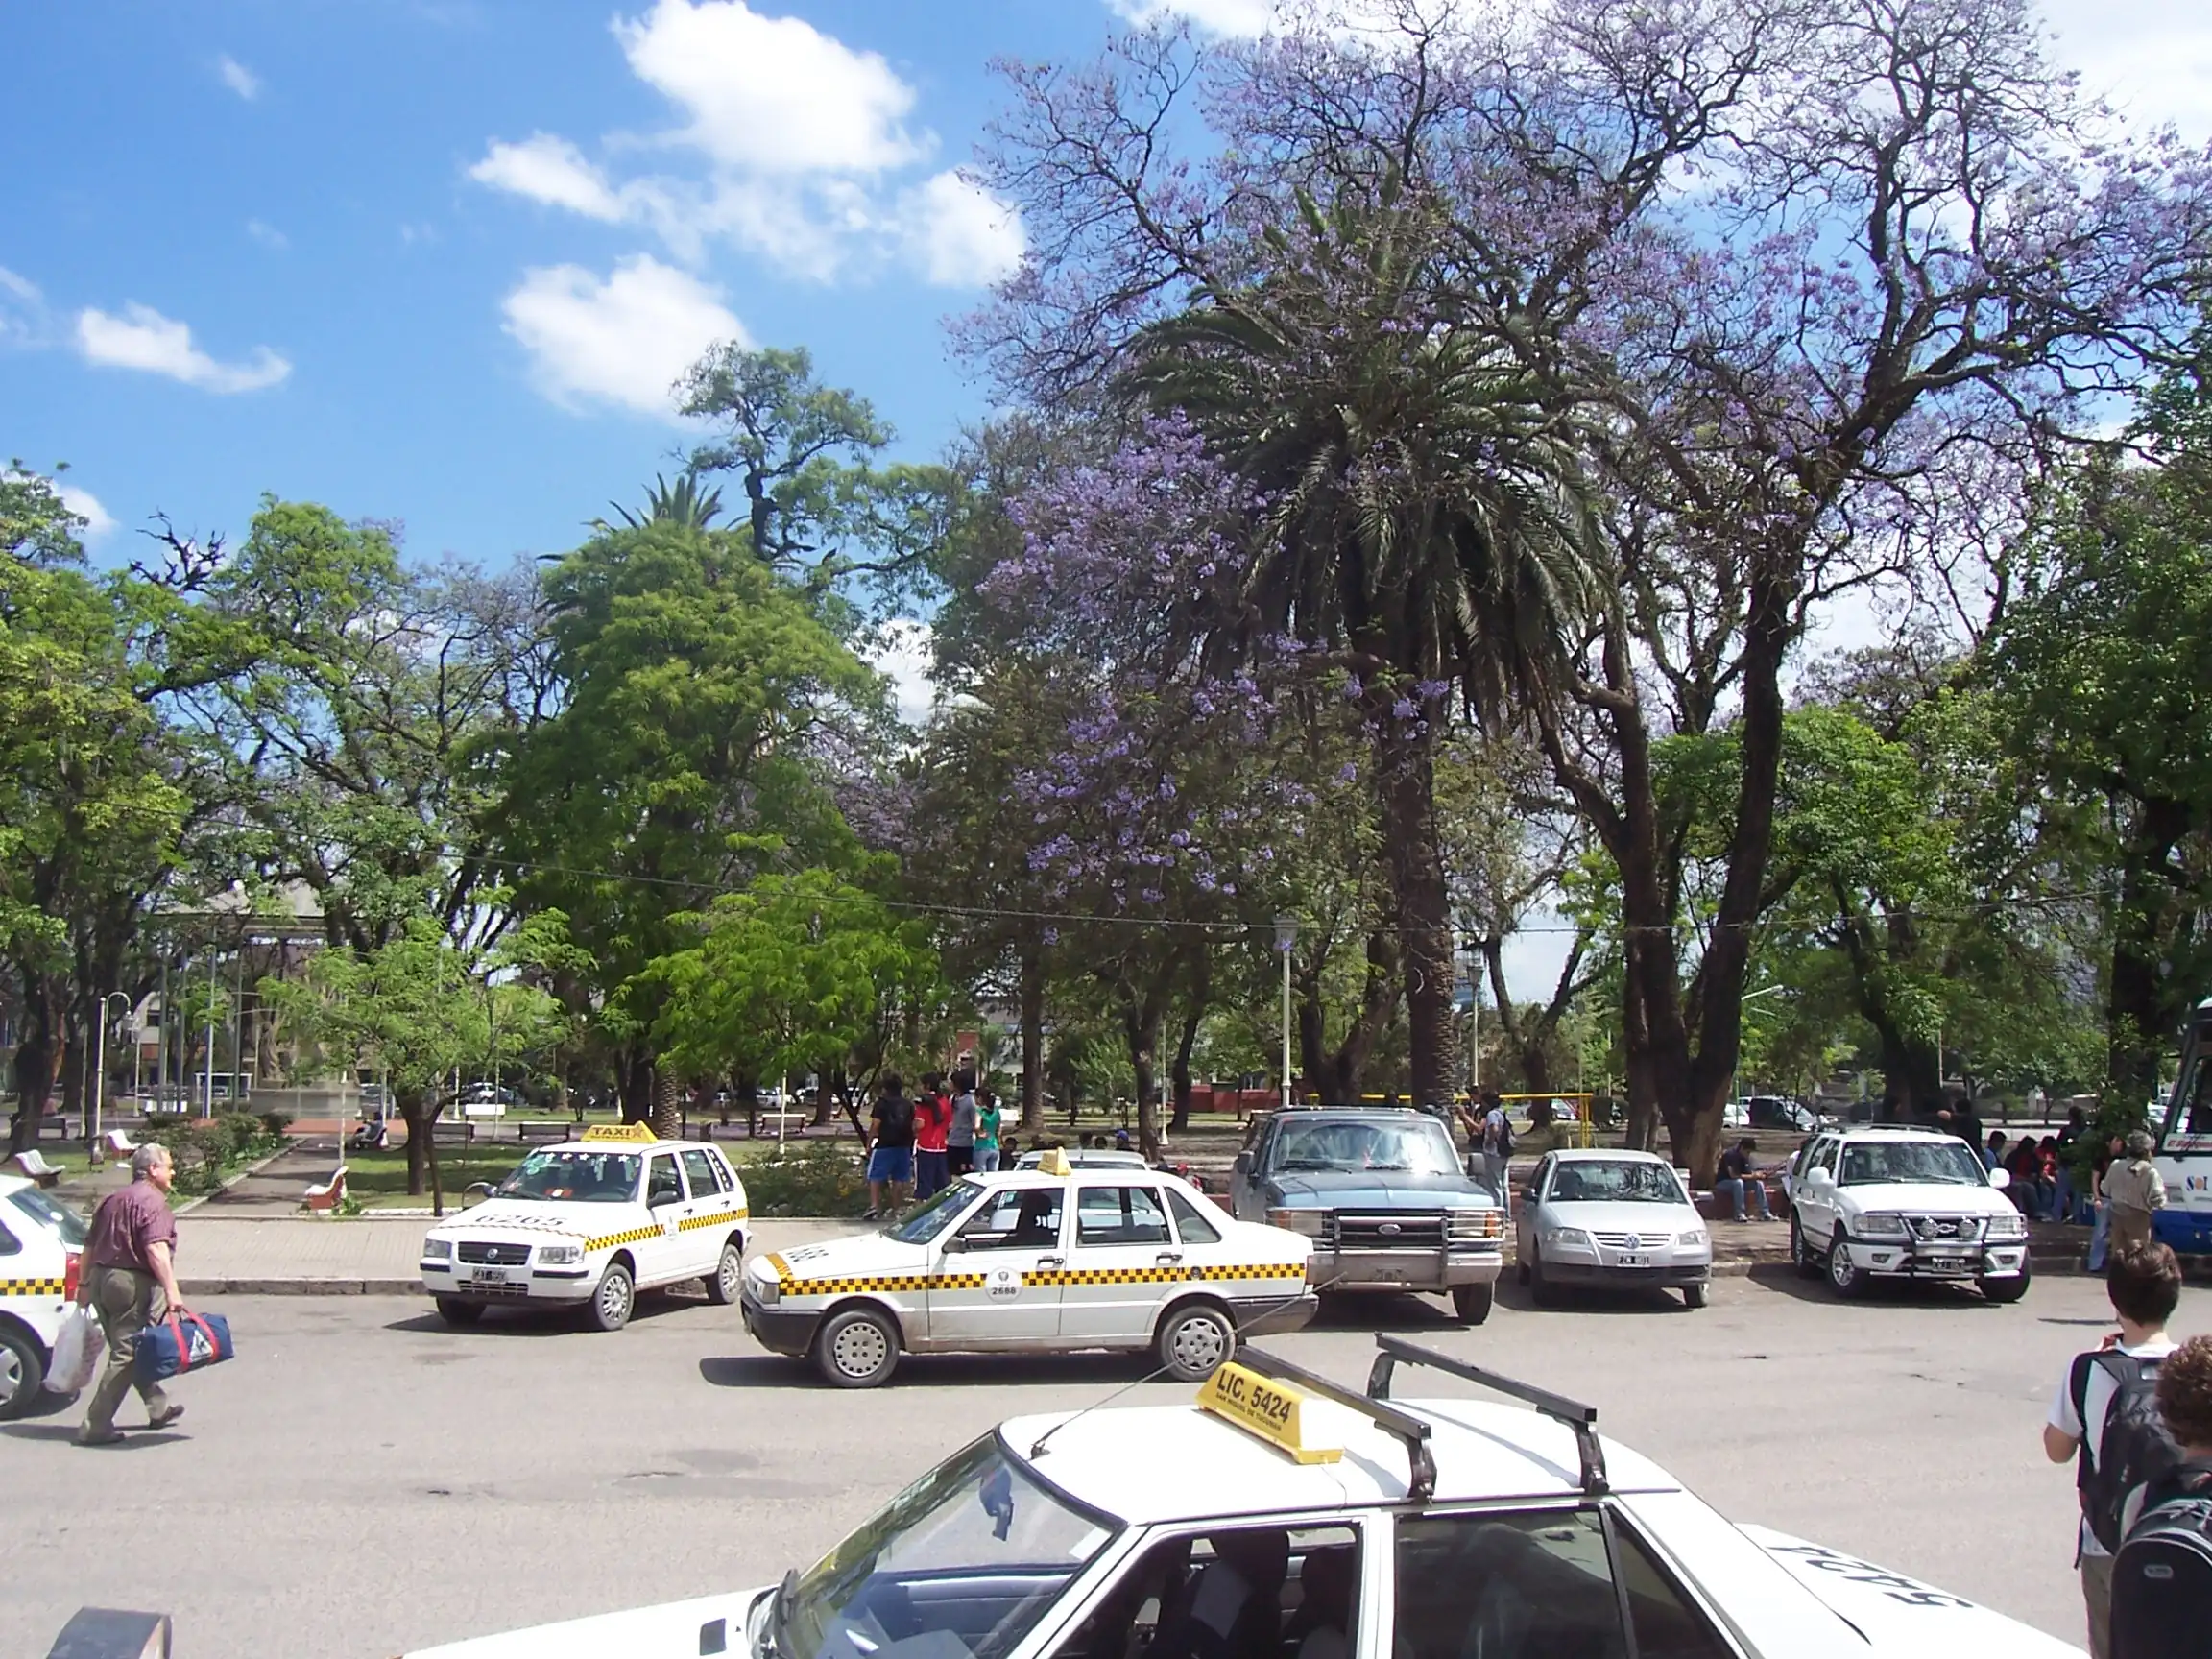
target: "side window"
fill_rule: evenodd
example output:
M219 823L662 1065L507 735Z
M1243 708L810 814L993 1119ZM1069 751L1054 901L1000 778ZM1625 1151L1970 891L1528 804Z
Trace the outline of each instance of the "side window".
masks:
M681 1155L691 1194L695 1198L713 1195L725 1189L716 1167L716 1162L705 1149L685 1149Z
M1627 1650L1600 1518L1593 1509L1410 1517L1396 1526L1396 1659L1463 1659L1466 1655L1569 1656L1573 1659L1625 1659Z
M1123 1245L1165 1244L1171 1241L1166 1220L1155 1188L1135 1186L1086 1186L1079 1190L1077 1209L1077 1242L1083 1245Z
M1204 1216L1197 1206L1180 1192L1171 1188L1166 1190L1167 1199L1181 1242L1187 1245L1217 1243L1221 1241L1221 1236L1216 1227Z
M1340 1525L1304 1527L1242 1527L1162 1540L1148 1547L1124 1569L1051 1659L1123 1659L1138 1653L1152 1659L1347 1659L1357 1630L1359 1533Z
M1006 1249L1051 1249L1057 1246L1060 1231L1064 1187L1001 1190L961 1226L957 1235L968 1251Z
M646 1202L650 1205L683 1201L684 1191L673 1156L666 1154L656 1154L649 1160Z
M1617 1514L1612 1519L1620 1580L1625 1592L1639 1659L1732 1659L1731 1649Z
M2164 1125L2164 1137L2185 1136L2191 1139L2212 1135L2212 1056L2200 1049L2190 1070L2176 1090ZM2212 1031L2199 1038L2212 1049Z

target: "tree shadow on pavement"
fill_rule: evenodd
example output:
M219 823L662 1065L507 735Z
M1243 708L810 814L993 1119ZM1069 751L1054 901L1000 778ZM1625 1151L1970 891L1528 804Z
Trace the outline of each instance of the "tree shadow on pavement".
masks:
M1824 1277L1807 1278L1791 1262L1754 1263L1748 1275L1752 1282L1803 1302L1842 1306L1854 1301L1886 1305L1953 1308L1970 1306L2000 1307L1982 1296L1971 1283L1905 1279L1872 1280L1857 1298L1844 1298L1832 1289Z
M1088 1353L1052 1355L903 1355L889 1386L895 1389L938 1386L1046 1384L1123 1384L1142 1380L1159 1364L1151 1353ZM771 1387L831 1387L807 1360L765 1354L703 1358L697 1366L702 1379L713 1386L739 1388Z

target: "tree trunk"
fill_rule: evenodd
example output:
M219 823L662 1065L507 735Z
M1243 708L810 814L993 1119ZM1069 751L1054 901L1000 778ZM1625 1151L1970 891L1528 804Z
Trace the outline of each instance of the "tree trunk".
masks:
M51 1094L60 1046L61 998L60 984L53 976L28 974L24 975L24 1032L12 1060L17 1106L10 1125L9 1156L34 1148Z
M1172 1066L1173 1106L1169 1132L1180 1134L1189 1129L1192 1082L1190 1064L1195 1039L1211 1002L1212 950L1202 945L1198 948L1192 971L1192 981Z
M418 1197L424 1195L429 1175L429 1162L433 1151L434 1117L430 1102L419 1094L399 1093L395 1100L406 1130L407 1191L409 1196Z
M826 1060L817 1067L818 1085L814 1111L809 1127L820 1128L830 1125L834 1105L834 1088L842 1069Z
M1368 719L1378 733L1379 781L1385 846L1403 957L1408 1024L1411 1098L1417 1106L1452 1099L1452 937L1449 896L1442 866L1433 795L1433 738L1429 731L1402 735L1406 724L1392 710L1396 696L1386 684L1372 684L1365 704Z
M2178 803L2165 800L2142 803L2123 857L2120 894L2114 916L2107 1000L2107 1083L2114 1097L2143 1100L2155 1092L2167 1036L2174 1022L2161 964L2173 893L2165 874L2172 852L2187 830L2187 812Z
M1319 1090L1330 1067L1325 1048L1326 1016L1321 982L1323 957L1318 957L1310 973L1294 972L1294 1021L1299 1072L1310 1090Z
M1366 1065L1375 1046L1396 1012L1403 988L1398 977L1398 959L1388 933L1379 930L1369 933L1365 947L1366 970L1359 1011L1350 1022L1344 1040L1330 1063L1335 1089L1335 1100L1349 1106L1359 1102Z
M646 1121L652 1117L654 1103L655 1075L650 1056L633 1046L623 1052L618 1062L619 1114L623 1122Z
M671 1067L657 1063L652 1069L651 1125L654 1134L661 1139L675 1139L681 1135L681 1104L684 1085Z
M1046 1129L1044 1031L1045 968L1041 952L1031 950L1021 956L1019 993L1021 1027L1020 1127L1025 1136L1035 1136Z

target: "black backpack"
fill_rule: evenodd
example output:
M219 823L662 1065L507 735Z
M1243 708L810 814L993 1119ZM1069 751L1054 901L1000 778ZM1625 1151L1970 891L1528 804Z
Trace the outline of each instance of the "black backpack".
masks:
M2115 1383L2115 1394L2107 1408L2093 1461L2085 1457L2078 1461L2078 1487L2081 1510L2093 1535L2108 1553L2118 1551L2126 1532L2125 1512L2129 1494L2171 1479L2183 1462L2181 1452L2165 1426L2154 1397L2158 1360L2106 1351L2078 1356L2068 1384L2077 1418L2086 1426L2085 1397L2092 1371L2102 1367Z
M2196 1659L2205 1651L2207 1630L2212 1630L2212 1466L2185 1462L2147 1497L2147 1506L2115 1555L2111 1585L2110 1651L2115 1659Z

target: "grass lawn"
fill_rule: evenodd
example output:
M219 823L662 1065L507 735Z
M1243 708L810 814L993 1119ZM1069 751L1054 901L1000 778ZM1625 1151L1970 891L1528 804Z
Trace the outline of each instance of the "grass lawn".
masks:
M419 1197L407 1193L407 1159L403 1146L384 1150L347 1153L348 1193L369 1209L426 1207L430 1202L426 1176L424 1192ZM437 1152L445 1197L449 1208L457 1206L467 1186L477 1181L498 1182L517 1166L526 1148L509 1142L440 1147Z

